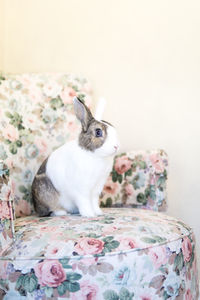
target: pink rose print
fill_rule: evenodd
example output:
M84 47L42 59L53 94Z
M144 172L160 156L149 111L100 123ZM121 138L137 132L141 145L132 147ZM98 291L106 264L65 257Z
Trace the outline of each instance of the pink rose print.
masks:
M58 228L55 226L50 226L52 227L46 226L44 226L40 228L40 231L43 232L53 233L53 234L58 231Z
M17 205L15 205L15 211L17 216L26 216L31 214L31 208L29 203L25 200L21 199L21 201L20 199Z
M14 167L14 161L12 159L8 158L7 160L6 158L6 164L10 170L11 169Z
M43 286L56 287L60 285L66 278L66 275L64 270L62 266L58 260L46 260L38 264L34 267L35 273L38 278L40 285Z
M3 219L10 219L10 212L9 205L7 201L1 201L0 204L0 218Z
M116 231L119 229L115 226L104 226L106 227L102 228L102 232L105 237L105 235L109 235L114 234L112 233Z
M166 248L162 246L161 247L153 248L152 247L149 251L149 256L153 263L156 269L160 268L160 266L166 264L168 259L167 256Z
M49 245L47 246L45 254L45 257L53 258L57 258L66 256L71 255L74 249L74 242L72 241L63 241L55 240L51 239L51 241ZM57 237L57 234L56 235Z
M117 240L121 243L120 244L116 250L119 251L127 250L136 248L138 247L136 243L132 238L126 237L122 237Z
M52 80L53 81L48 81L48 82L45 86L44 84L43 91L47 97L54 98L58 96L60 94L61 90L61 85L60 85L56 83Z
M7 124L6 128L3 131L3 137L8 140L12 142L16 141L17 139L18 141L19 135L18 130L12 125L11 124Z
M189 288L186 292L185 300L193 300L192 294L190 289Z
M155 185L157 180L157 177L159 177L154 174L150 174L150 182L149 180L150 184L151 185Z
M72 300L98 300L98 291L99 289L97 285L89 282L89 280L85 280L80 283L80 290L77 292L70 295L72 298Z
M38 87L33 84L29 87L29 96L30 100L36 104L42 102L43 100L42 92L41 91Z
M76 93L74 89L70 87L65 87L63 91L62 91L60 95L62 100L63 100L64 104L71 104L74 96L76 96Z
M132 184L127 184L125 187L125 192L127 196L132 196L134 192L134 189Z
M131 167L132 163L127 156L120 156L122 157L118 157L116 160L115 165L114 167L116 171L118 174L122 174L128 171Z
M184 259L185 262L189 262L191 258L192 254L192 245L190 239L187 237L186 236L183 240L182 244L182 248Z
M101 253L104 247L104 243L103 241L92 238L84 237L85 238L81 238L75 246L75 253L76 251L79 255L90 254L96 254Z
M0 260L0 279L7 279L7 268L8 262L6 261Z
M158 154L153 154L150 156L150 160L157 173L159 174L164 172L165 167L161 158Z
M30 87L31 83L31 81L28 74L24 74L20 76L20 78L21 76L20 81L23 86L27 88L28 87Z
M59 242L55 241L59 244L57 245L50 245L52 244L48 245L48 246L46 250L45 256L47 257L50 256L50 257L55 256L59 253L60 250L59 245L60 247Z
M48 146L45 140L41 139L37 139L35 142L35 143L39 150L41 154L45 154L44 153L46 154L48 149Z
M103 192L104 191L106 193L108 193L114 195L117 193L119 186L120 185L116 182L113 182L111 177L110 176L107 180L105 185L104 186Z
M152 300L152 298L147 294L149 293L144 293L144 294L140 296L140 300Z

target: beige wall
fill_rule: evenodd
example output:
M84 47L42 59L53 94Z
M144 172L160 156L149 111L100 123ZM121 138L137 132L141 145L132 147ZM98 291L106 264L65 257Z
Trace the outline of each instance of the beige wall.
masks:
M0 0L0 73L3 69L3 57L4 41L4 0Z
M169 213L184 220L194 228L198 243L200 242L200 112L200 0L170 0L166 1L146 0L137 1L133 0L83 0L5 0L5 6L4 70L11 73L30 71L64 71L85 74L90 78L93 84L96 98L100 95L106 96L108 103L105 118L117 126L121 138L122 150L127 149L155 148L162 147L168 152L170 160L169 187Z

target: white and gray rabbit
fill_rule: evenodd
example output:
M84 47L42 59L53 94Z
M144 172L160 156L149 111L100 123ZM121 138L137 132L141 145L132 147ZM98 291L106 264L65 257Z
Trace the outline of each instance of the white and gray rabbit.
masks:
M75 97L73 101L76 116L80 121L82 126L82 130L79 135L78 139L66 143L54 151L43 163L39 169L34 179L32 186L32 193L34 206L36 211L40 216L55 215L65 215L68 213L79 213L83 216L88 217L93 217L102 214L99 204L99 197L107 178L112 168L113 158L119 147L119 142L115 128L110 124L104 121L96 120L87 106L79 99Z

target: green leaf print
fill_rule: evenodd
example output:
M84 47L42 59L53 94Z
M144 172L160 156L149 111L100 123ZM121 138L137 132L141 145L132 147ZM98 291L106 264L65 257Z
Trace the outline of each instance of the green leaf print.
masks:
M74 282L80 279L81 279L82 275L74 272L71 272L67 273L67 281Z
M9 144L9 151L13 154L15 155L17 152L17 148L22 146L22 142L19 140L18 140L14 142L12 142L8 140L6 140L6 143Z
M50 104L51 108L54 110L56 110L61 107L65 105L64 104L61 98L60 97L59 95L57 98L55 98L51 99Z
M19 186L19 191L24 194L23 197L23 199L27 201L27 202L31 202L32 196L31 190L31 186L29 185L28 184L27 188L24 186Z
M19 140L17 140L16 143L17 147L22 147L22 142Z
M132 176L132 169L130 169L126 172L125 173L125 177L128 176Z
M145 161L139 161L138 164L139 168L142 169L146 169L147 167L147 165Z
M120 174L118 174L118 178L117 179L120 184L121 184L123 180L123 176Z
M57 287L58 294L61 296L62 296L66 293L67 289L67 287L65 283L65 282L61 284Z
M2 75L0 75L0 84L3 83L1 81L4 81L6 78Z
M175 271L178 276L182 270L184 266L184 262L183 253L181 252L177 255L176 256L174 262L174 271Z
M66 291L67 290L71 292L78 292L76 291L80 290L80 284L77 282L73 282L65 281L64 283L66 287Z
M37 287L38 283L37 276L36 278L35 274L28 274L24 275L20 275L18 279L17 280L16 285L16 289L19 290L21 288L25 291L30 293L34 291Z
M117 293L113 290L106 290L103 294L105 300L119 300L119 297Z
M108 236L102 240L106 243L108 243L112 241L114 237L112 236Z
M112 198L110 197L106 199L105 203L102 201L101 200L100 206L103 207L111 207L112 205Z
M78 94L78 98L82 101L85 102L85 94L80 94L82 93Z
M110 197L106 199L106 207L111 207L112 205L112 197L111 199Z
M8 118L12 119L12 114L10 112L6 111L5 114Z
M8 145L11 144L11 141L7 139L3 140L6 142L4 143Z
M31 276L27 275L25 275L23 282L23 287L25 290L26 291L30 293L34 291L36 289L38 282L37 278L33 273Z
M156 200L156 195L155 186L153 185L149 185L145 190L145 194L146 198L149 197L153 200Z
M155 242L161 243L166 242L166 238L165 237L161 237L156 235L154 235L151 237L157 241Z
M17 152L17 144L14 142L13 144L12 142L9 146L9 150L14 156Z
M141 240L146 243L152 244L156 243L156 239L151 238L147 237L142 237Z
M112 180L113 182L117 182L118 178L118 174L114 169L111 174L112 174Z
M62 264L63 268L68 268L69 264L68 266L69 258L62 258L64 259L59 259L59 262Z
M146 205L147 204L147 200L146 196L142 193L139 193L137 196L137 202L142 203L140 204Z
M103 253L111 252L114 249L118 247L120 243L112 238L114 238L113 236L109 236L103 239L103 240L105 244L104 245Z
M8 118L10 118L10 122L9 123L20 130L24 129L24 126L22 125L23 121L22 120L22 116L21 116L16 112L13 113L13 116L11 113L7 112L5 113Z
M122 287L119 293L119 299L122 300L132 300L133 299L134 293L130 293L126 288Z
M16 285L16 289L19 289L23 284L24 275L20 275L17 280Z

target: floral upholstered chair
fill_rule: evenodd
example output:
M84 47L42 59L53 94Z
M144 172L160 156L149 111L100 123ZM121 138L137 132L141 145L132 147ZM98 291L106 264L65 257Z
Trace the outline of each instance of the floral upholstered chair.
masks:
M78 215L71 215L56 217L39 217L34 214L30 191L33 178L43 160L55 149L66 141L76 137L80 128L73 111L72 98L76 95L91 106L92 99L90 86L86 80L65 74L22 74L0 77L0 246L0 299L32 299L115 300L147 299L156 300L161 299L198 300L198 280L195 250L195 239L192 229L179 220L162 213L166 208L166 187L168 158L163 150L123 153L115 157L112 171L101 194L100 201L104 211L102 216L91 218L85 218Z

